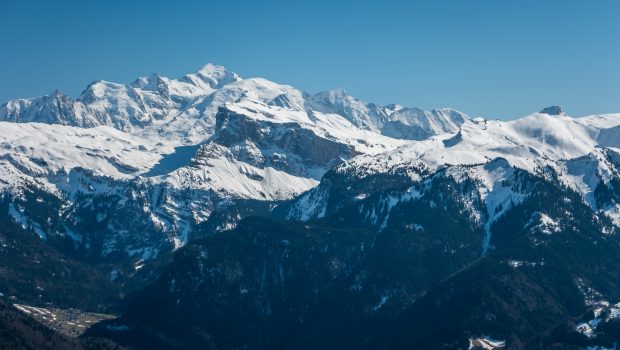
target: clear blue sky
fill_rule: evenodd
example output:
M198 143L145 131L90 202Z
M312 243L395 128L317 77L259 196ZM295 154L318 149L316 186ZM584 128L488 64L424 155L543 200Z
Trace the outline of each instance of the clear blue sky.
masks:
M508 119L525 115L551 104L560 104L571 116L620 111L620 1L522 0L334 1L128 1L0 0L0 101L46 94L57 88L76 98L90 81L101 79L125 83L154 72L171 77L194 71L207 62L223 65L245 77L258 76L313 92L341 87L363 100L385 104L393 102L422 108L453 107L474 116Z

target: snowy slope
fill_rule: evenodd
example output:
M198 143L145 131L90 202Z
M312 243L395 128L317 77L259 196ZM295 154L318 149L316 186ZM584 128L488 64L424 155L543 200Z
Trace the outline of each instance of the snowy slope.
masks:
M456 132L461 124L470 119L467 115L449 108L427 111L416 108L407 108L397 105L379 106L373 103L366 103L357 99L350 95L343 89L339 89L318 93L307 98L306 105L308 109L328 114L340 114L357 127L385 135L393 138L415 140L421 140L440 134Z
M79 103L75 103L70 97L57 90L49 95L36 98L11 100L0 106L0 120L4 121L21 123L32 122L38 122L50 124L55 124L86 127L93 127L101 124L96 118L85 110L85 106Z
M172 152L173 148L147 139L143 139L106 126L100 126L92 128L84 128L36 123L16 123L0 122L0 159L9 160L22 166L25 173L34 176L44 176L78 167L91 170L97 175L106 175L123 178L131 177L152 167L160 158L159 154Z
M381 157L359 157L345 166L364 168L367 173L380 172L385 169L411 162L422 162L428 169L436 169L444 165L471 164L485 163L496 158L504 158L513 166L532 172L547 164L577 158L597 151L608 144L598 144L599 137L604 134L607 139L617 139L620 135L620 114L613 114L580 118L573 118L566 116L554 116L539 113L509 122L497 121L466 121L456 134L446 134L418 142L411 142Z
M513 187L516 182L514 172L520 170L553 181L557 181L578 193L591 208L609 217L618 225L620 208L620 159L615 144L620 138L620 114L597 115L580 118L572 118L562 113L555 115L537 113L510 122L477 120L464 122L456 133L437 136L421 141L413 141L380 155L361 155L333 169L332 174L317 187L299 197L288 209L284 216L293 219L307 220L328 215L350 203L379 192L399 181L404 185L422 183L442 170L444 176L454 178L457 183L474 182L478 197L484 204L484 208L474 208L473 216L484 228L487 234L481 251L486 252L489 248L491 225L514 205L518 205L527 195L520 186ZM383 203L376 204L377 208L392 208L400 203L399 197L409 198L407 194L385 198ZM389 210L382 209L376 212L386 216L374 219L386 226ZM351 195L337 191L342 183L350 184ZM374 185L365 187L357 184L366 182ZM386 184L376 186L381 180ZM380 214L368 213L372 217Z

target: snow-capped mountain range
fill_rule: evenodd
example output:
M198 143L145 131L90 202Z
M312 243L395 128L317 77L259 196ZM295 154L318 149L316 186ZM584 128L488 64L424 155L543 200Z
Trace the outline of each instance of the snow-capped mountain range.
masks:
M125 85L102 81L93 82L74 100L58 91L43 97L10 101L0 106L0 189L14 221L45 239L69 241L90 256L113 256L119 254L143 261L186 244L201 224L211 224L218 230L232 227L242 216L269 213L275 205L291 200L279 208L287 218L305 220L324 216L347 203L369 196L372 189L349 190L335 205L330 193L333 177L344 176L351 183L378 174L406 174L412 183L420 183L441 169L466 165L468 176L476 179L488 213L483 215L488 224L522 196L501 185L513 168L539 175L554 176L581 195L587 204L620 225L620 207L617 199L597 200L597 189L615 184L620 175L620 114L571 118L555 107L511 122L473 118L449 108L429 111L395 105L381 106L361 101L340 90L312 94L260 78L244 79L222 67L208 64L196 72L174 80L154 74ZM43 194L51 195L57 205L33 210ZM485 166L500 159L506 160L499 170ZM93 222L97 230L85 230L83 222ZM393 197L387 207L394 206L399 201ZM389 224L384 212L380 221Z

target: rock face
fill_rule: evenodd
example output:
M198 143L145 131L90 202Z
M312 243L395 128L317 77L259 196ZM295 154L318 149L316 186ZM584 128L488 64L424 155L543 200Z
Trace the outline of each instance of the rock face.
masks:
M291 174L304 177L312 177L323 173L332 167L359 154L352 145L334 139L318 136L312 131L292 122L281 123L251 119L244 115L222 108L216 116L216 127L217 131L211 139L211 141L224 146L232 150L237 158L260 168L269 167ZM324 169L312 175L312 169ZM268 153L260 150L270 150ZM320 181L320 177L315 179Z
M545 108L539 113L543 114L554 115L565 115L565 114L560 106L550 106Z

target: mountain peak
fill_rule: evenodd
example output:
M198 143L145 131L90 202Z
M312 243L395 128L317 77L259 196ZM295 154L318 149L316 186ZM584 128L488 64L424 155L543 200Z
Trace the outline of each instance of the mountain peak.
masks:
M545 114L558 116L562 115L566 115L565 114L560 106L555 105L547 107L540 111L540 113Z
M219 73L227 72L226 68L222 66L213 64L211 63L207 63L198 70L197 73L200 73L206 75L218 74Z
M62 99L69 100L70 98L69 96L57 88L49 95L51 98L58 99Z
M330 90L325 93L328 94L328 95L336 97L347 97L351 96L346 89L342 88L335 88L337 89Z
M210 77L218 80L222 78L227 77L231 78L231 80L240 80L241 78L235 73L229 70L223 66L217 65L211 63L207 63L198 70L195 74L201 75L206 77Z
M192 81L196 81L193 79L197 78L208 84L212 88L220 88L225 85L236 81L243 80L240 76L235 73L228 70L225 67L208 63L202 67L196 72L193 74L189 74L180 80Z
M163 77L156 73L153 73L148 76L139 77L135 81L130 84L131 87L136 88L141 88L155 91L159 89L158 88L166 83Z
M338 88L332 90L322 91L317 93L313 95L313 99L327 101L332 104L340 104L345 103L349 104L353 101L357 101L357 99L352 96L343 88Z

